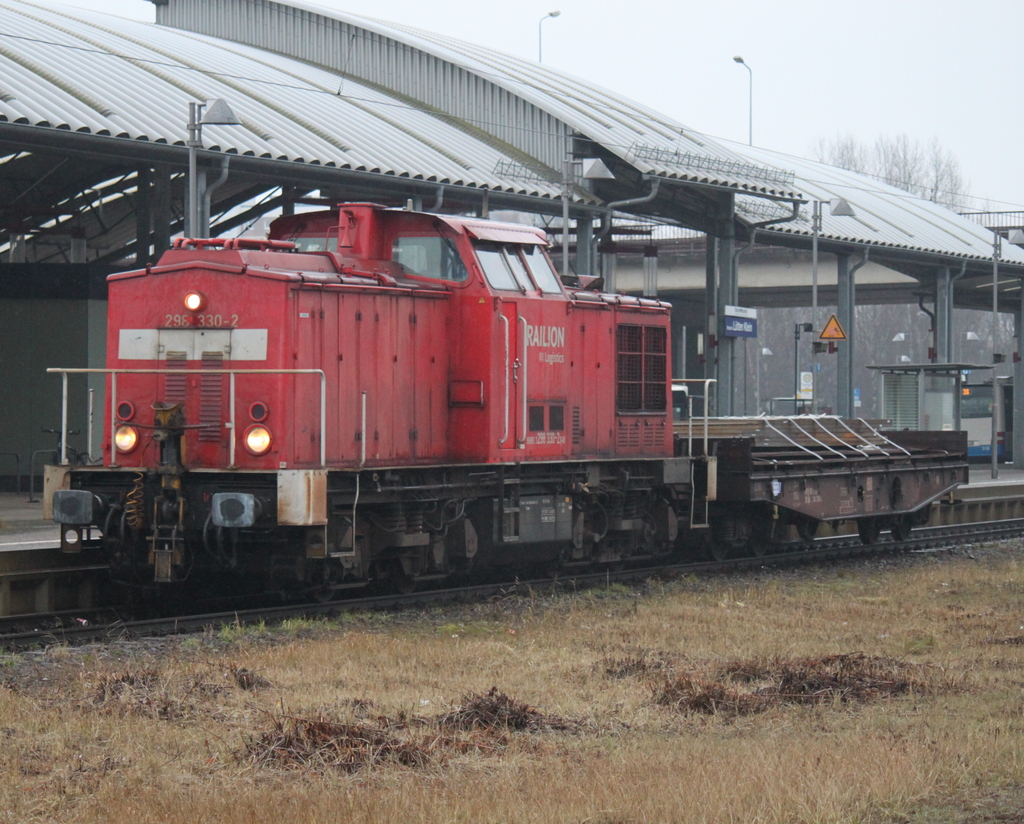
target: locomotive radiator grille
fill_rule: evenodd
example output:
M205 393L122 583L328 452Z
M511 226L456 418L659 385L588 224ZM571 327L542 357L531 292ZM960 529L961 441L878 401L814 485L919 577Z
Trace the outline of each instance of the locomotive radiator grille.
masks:
M620 422L617 431L617 446L620 448L635 449L641 447L641 428L636 421L624 422Z
M665 431L665 426L664 421L660 421L650 423L642 428L642 439L644 448L652 448L660 446L664 443Z
M183 374L167 374L165 380L164 401L169 405L184 403L186 398L187 376ZM166 356L166 369L185 369L187 365L187 353L183 351L167 351Z
M221 431L220 425L223 396L223 377L218 375L209 375L205 374L201 376L200 391L199 423L205 426L199 432L198 438L202 442L215 442L220 439ZM219 369L223 367L223 353L219 351L213 352L202 352L201 369Z

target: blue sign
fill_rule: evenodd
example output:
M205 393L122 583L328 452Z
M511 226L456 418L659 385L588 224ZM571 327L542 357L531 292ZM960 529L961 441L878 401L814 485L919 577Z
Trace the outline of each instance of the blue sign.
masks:
M724 335L735 337L757 337L757 320L749 318L735 317L726 315L724 318Z

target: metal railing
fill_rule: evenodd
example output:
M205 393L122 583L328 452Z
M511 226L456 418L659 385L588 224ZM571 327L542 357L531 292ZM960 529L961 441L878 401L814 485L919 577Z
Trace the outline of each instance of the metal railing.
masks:
M702 420L703 426L702 438L703 442L703 456L707 457L708 451L709 416L708 412L710 405L710 386L717 383L717 379L673 379L672 384L703 384L704 392L704 412ZM692 412L694 399L688 392L687 397L688 408L687 419L687 457L693 457L693 419Z
M229 419L221 424L231 432L228 468L235 468L237 440L235 419L236 393L236 374L260 374L291 375L312 374L320 376L320 467L326 466L326 375L322 369L112 369L87 368L48 368L47 373L59 373L62 377L61 450L60 460L62 465L68 465L66 451L68 420L68 374L102 374L111 376L110 462L109 466L118 466L115 439L116 429L122 422L117 417L117 375L136 374L173 375L216 375L229 377Z

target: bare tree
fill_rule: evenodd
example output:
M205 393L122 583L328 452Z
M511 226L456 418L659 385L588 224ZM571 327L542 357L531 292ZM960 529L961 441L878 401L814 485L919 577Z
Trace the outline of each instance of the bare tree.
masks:
M819 139L814 148L816 159L845 169L872 176L917 196L943 205L955 210L965 205L969 195L969 186L964 178L958 161L949 150L942 147L937 138L927 145L902 134L893 137L879 136L870 149L848 133L829 139Z

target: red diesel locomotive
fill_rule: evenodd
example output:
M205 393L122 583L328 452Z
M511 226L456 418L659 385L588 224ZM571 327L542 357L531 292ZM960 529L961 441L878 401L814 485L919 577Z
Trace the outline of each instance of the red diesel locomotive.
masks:
M270 240L181 240L156 265L109 277L107 429L103 467L58 467L47 488L56 519L65 525L64 549L75 549L96 530L117 574L125 576L151 566L150 579L168 583L211 568L251 573L281 585L326 589L383 578L406 582L480 565L554 556L565 562L611 560L668 549L677 532L676 502L666 485L689 481L689 461L674 457L670 408L668 306L662 302L564 288L550 264L544 232L529 227L351 204L336 210L285 216L273 222Z
M818 419L730 424L709 439L707 422L685 434L672 432L668 304L563 285L549 263L543 231L518 225L351 204L274 220L268 240L181 240L154 266L109 277L106 428L102 465L48 467L45 505L62 526L63 551L102 550L115 579L133 584L218 581L229 575L262 590L328 595L341 588L382 581L400 588L474 568L540 563L571 566L621 562L671 552L695 535L719 557L738 550L761 553L790 526L807 540L820 522L855 521L866 543L886 527L899 539L926 517L928 503L966 479L959 438L940 432L900 445L863 423Z

